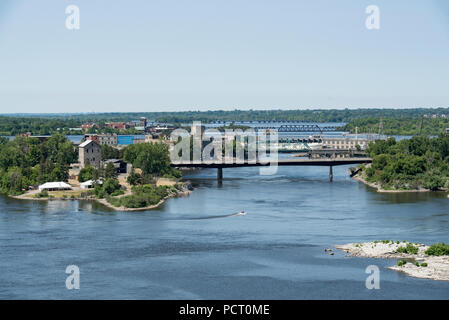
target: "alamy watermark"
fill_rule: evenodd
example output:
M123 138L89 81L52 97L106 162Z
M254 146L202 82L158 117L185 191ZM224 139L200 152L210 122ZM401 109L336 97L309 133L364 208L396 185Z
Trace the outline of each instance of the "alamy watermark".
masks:
M378 266L374 265L371 265L366 268L365 273L369 274L365 281L365 285L367 289L372 290L374 289L379 290L380 288L380 271Z
M80 288L80 270L78 266L74 265L70 265L66 267L65 273L70 275L66 278L66 279L65 283L68 290L72 290L74 289L79 290Z
M368 16L365 21L365 25L368 30L379 30L380 28L380 10L378 6L374 5L371 5L367 7L365 11Z
M65 12L67 16L65 21L65 25L68 30L79 30L80 28L80 10L78 6L76 5L68 5L66 8Z

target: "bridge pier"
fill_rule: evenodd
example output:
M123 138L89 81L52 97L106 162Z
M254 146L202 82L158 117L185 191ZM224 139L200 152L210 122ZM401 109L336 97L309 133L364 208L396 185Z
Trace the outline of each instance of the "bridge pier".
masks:
M223 179L223 168L217 168L217 179L218 181L222 181Z
M329 166L329 177L331 183L333 180L333 166Z

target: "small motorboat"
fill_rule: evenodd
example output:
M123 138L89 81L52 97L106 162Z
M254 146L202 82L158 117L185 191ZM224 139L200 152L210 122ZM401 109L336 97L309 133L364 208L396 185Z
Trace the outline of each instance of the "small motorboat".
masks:
M246 215L246 212L244 211L242 211L236 214L237 215Z

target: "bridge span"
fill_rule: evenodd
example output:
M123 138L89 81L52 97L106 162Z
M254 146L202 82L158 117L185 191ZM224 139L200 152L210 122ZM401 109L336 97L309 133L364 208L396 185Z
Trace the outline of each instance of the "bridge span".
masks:
M355 157L351 158L330 158L306 159L302 158L292 159L279 159L276 164L279 166L329 166L329 177L331 182L333 179L333 166L371 163L373 159L366 157L364 158L360 157L358 158ZM217 168L217 180L223 180L223 168L253 167L257 167L274 165L275 163L266 162L258 160L254 161L239 163L234 162L232 163L225 163L224 161L206 162L187 162L171 163L171 167L182 168Z

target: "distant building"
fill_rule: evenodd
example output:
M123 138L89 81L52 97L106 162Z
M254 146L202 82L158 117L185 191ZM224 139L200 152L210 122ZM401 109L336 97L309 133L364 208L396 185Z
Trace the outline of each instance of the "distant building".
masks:
M81 165L81 169L82 168L89 164L95 168L97 169L100 167L101 159L101 149L100 145L96 142L92 140L86 140L86 141L80 144L79 147L79 161Z
M141 137L143 138L134 137L133 140L133 144L145 143L145 138Z
M99 136L99 144L102 145L116 146L118 142L117 135L118 134L103 134Z
M142 127L146 128L147 124L147 119L145 117L141 117L139 121L139 126Z
M84 123L86 124L82 124L81 128L85 131L87 131L95 126L95 123Z
M327 148L334 149L346 149L346 150L350 149L354 150L357 148L357 144L363 150L364 150L368 147L369 141L370 140L364 139L359 139L337 138L329 138L327 137L322 139L322 141L323 145Z
M85 136L85 140L90 140L94 141L100 145L104 145L115 146L117 145L117 134L86 134Z
M93 180L90 180L86 181L80 184L81 189L90 189L94 187L94 182ZM103 181L102 180L98 180L97 179L96 184L98 184L102 185L103 183Z
M100 144L99 135L97 134L87 134L83 137L85 137L85 140L90 140L94 141L99 144Z
M117 137L118 145L128 145L133 144L133 136L123 135L121 135Z
M124 122L117 122L115 123L106 123L105 125L108 127L115 129L121 130L125 130L131 127L132 126L128 123Z
M116 169L116 173L120 174L121 173L126 173L127 171L127 163L122 160L118 159L110 159L104 161L104 167L105 167L110 163L112 163Z

